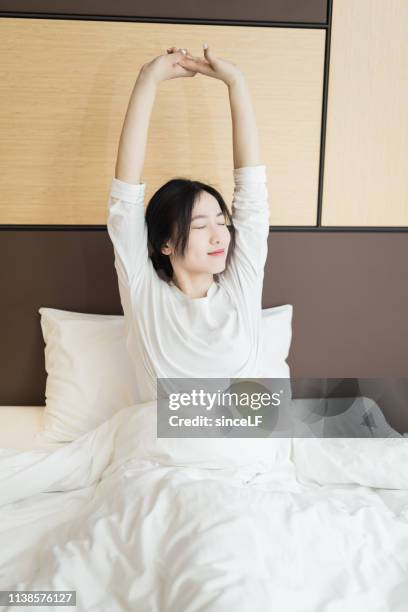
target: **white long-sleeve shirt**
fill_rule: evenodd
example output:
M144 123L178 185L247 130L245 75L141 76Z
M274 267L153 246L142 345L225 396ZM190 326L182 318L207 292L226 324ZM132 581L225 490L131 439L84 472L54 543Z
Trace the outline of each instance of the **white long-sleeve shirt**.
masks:
M240 167L233 170L234 188L232 215L236 233L236 247L232 258L227 267L211 285L205 297L192 298L183 293L176 285L160 279L148 254L144 199L146 183L132 184L113 178L109 200L107 228L114 248L115 262L126 328L126 344L135 368L135 374L140 394L136 401L144 402L157 398L157 378L234 378L257 377L260 357L260 333L262 310L261 299L269 229L269 214L266 169L264 165Z

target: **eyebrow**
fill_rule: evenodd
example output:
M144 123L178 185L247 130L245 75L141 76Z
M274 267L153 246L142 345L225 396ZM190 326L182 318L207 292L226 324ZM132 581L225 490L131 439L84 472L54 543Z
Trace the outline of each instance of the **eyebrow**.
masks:
M196 216L192 217L191 221L194 221L195 219L202 218L207 218L210 216L206 215L194 215ZM219 212L216 216L216 217L223 216L223 212Z

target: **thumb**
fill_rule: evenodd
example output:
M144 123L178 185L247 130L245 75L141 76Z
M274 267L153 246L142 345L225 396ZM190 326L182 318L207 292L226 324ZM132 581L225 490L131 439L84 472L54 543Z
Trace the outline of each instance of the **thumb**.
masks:
M205 59L207 59L211 64L212 57L212 53L209 48L208 43L204 42L203 45L203 50Z

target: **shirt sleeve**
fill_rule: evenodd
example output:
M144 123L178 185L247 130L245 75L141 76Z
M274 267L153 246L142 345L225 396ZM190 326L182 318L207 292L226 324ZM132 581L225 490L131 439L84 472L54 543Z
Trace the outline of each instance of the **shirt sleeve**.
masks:
M220 282L229 286L232 291L240 293L247 301L253 299L261 304L264 270L268 247L269 223L269 212L266 169L265 165L239 167L233 171L234 183L234 190L232 206L232 217L235 228L236 243L233 255L225 270L220 276Z
M115 266L119 281L125 284L132 290L140 286L145 280L148 274L153 273L153 265L148 255L147 238L147 230L144 204L146 183L132 184L113 178L111 188L108 205L108 211L107 230L113 245L115 258Z

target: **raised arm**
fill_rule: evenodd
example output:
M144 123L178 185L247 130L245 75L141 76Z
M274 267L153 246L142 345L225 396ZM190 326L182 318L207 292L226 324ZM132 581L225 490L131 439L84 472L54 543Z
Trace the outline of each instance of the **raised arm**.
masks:
M260 150L255 115L247 82L241 70L231 62L217 57L204 46L204 58L184 58L182 64L190 68L194 68L202 74L221 80L227 85L231 109L234 165L233 177L234 181L234 191L232 205L232 217L236 232L236 245L234 254L226 269L220 276L220 282L228 285L233 292L240 295L251 312L261 308L261 299L264 267L267 254L267 242L269 231L269 213L266 168L260 161Z
M234 169L250 166L257 166L261 164L259 141L255 114L247 82L242 73L238 73L235 79L229 83L227 83L230 103L231 112L233 143L233 147Z
M107 230L114 248L115 264L120 289L124 287L132 291L140 289L148 274L153 274L152 263L148 260L147 231L145 220L145 184L141 182L150 117L156 94L156 82L148 76L143 66L136 80L129 102L120 137L114 177L112 183L108 206Z
M130 99L124 121L119 142L117 158L115 170L115 178L128 183L135 184L140 183L144 163L150 119L156 95L157 87L157 83L148 72L145 65L143 66L136 80Z
M141 288L148 275L155 274L152 262L148 256L147 233L144 202L146 184L141 182L151 113L159 83L164 80L184 76L194 76L196 72L187 70L177 63L185 54L179 51L174 53L160 56L142 66L131 94L120 137L115 172L115 176L112 180L111 192L109 196L107 229L114 247L115 259L115 266L120 284L127 286L133 293Z
M256 121L255 115L248 86L244 75L237 65L230 61L216 57L210 50L207 43L203 43L204 57L195 57L188 54L180 61L181 65L205 75L222 81L227 85L230 99L233 139L234 169L246 166L255 166L260 165L260 152Z
M234 190L232 206L232 216L236 234L236 245L233 257L221 280L244 298L245 304L252 313L260 312L261 306L264 270L267 254L267 243L269 231L269 214L266 167L261 164L259 141L255 115L247 82L242 74L238 73L237 77L228 86L231 111L233 142L234 168L233 176L234 182Z
M178 62L184 57L187 50L176 50L172 47L173 52L168 51L166 55L160 55L142 66L133 89L123 125L119 143L115 173L115 178L130 183L139 183L142 172L144 162L150 119L159 83L165 80L181 77L190 77L195 76L196 72L182 67Z

